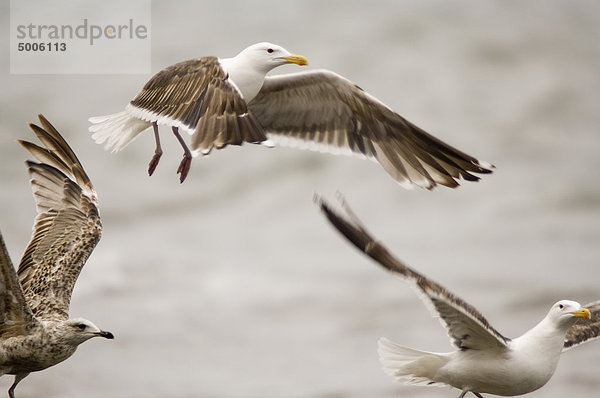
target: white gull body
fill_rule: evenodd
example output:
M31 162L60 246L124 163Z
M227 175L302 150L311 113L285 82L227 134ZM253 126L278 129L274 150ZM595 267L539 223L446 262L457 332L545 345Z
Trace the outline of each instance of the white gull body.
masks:
M600 301L594 302L583 307L575 301L561 300L553 305L545 317L534 327L519 337L511 339L504 336L494 329L479 311L437 283L407 266L390 253L383 245L370 235L344 201L342 205L348 217L343 216L332 210L328 204L317 198L317 202L328 219L349 241L387 270L401 276L415 288L426 305L446 329L456 351L445 353L428 352L402 346L386 338L380 338L378 351L383 369L397 380L409 384L432 386L451 386L461 391L460 398L470 392L479 397L486 393L502 396L512 396L525 394L543 387L555 372L561 353L572 347L600 337Z
M189 168L192 155L206 154L229 145L240 145L245 142L268 145L272 143L336 154L351 154L377 161L397 182L408 189L415 185L428 189L441 185L453 188L459 185L458 180L476 181L480 178L474 175L490 173L493 166L456 149L429 134L408 121L351 81L331 71L317 70L273 76L267 76L268 72L281 65L288 64L307 65L306 58L290 53L282 47L269 43L259 43L248 47L232 58L201 57L172 65L155 74L145 85L142 90L126 107L125 111L111 115L90 118L92 138L113 151L119 151L143 131L153 127L156 144L155 154L150 163L148 171L152 174L162 153L158 125L169 125L184 150L184 157L178 169L183 182ZM179 129L191 134L191 150L179 134Z

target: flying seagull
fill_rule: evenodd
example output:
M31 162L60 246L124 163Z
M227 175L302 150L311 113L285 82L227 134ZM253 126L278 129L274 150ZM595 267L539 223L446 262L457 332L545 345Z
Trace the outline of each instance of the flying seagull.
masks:
M400 345L385 338L379 340L379 356L385 371L399 381L420 385L451 386L461 390L460 398L470 392L481 398L483 393L505 396L523 395L538 389L547 383L555 371L561 353L572 347L599 337L600 333L600 300L582 307L579 303L568 300L560 300L552 306L544 319L521 336L513 339L505 337L492 327L478 310L437 283L407 266L395 257L365 229L359 219L353 214L348 205L341 202L347 216L340 215L321 199L315 199L330 222L355 246L386 269L401 276L413 285L434 316L439 318L457 351L446 353L425 352Z
M178 168L181 182L185 180L190 167L192 155L207 154L214 148L219 149L231 144L240 145L245 142L269 145L278 144L339 154L354 154L377 161L399 183L408 188L414 184L431 190L438 184L454 188L460 179L472 181L480 180L475 174L490 173L493 167L446 144L405 119L381 102L344 77L327 70L319 70L275 76L265 76L274 67L286 64L307 65L307 58L292 54L282 47L269 43L258 43L245 49L233 58L202 57L178 63L164 69L151 78L136 97L127 105L125 111L110 115L90 118L92 138L114 152L121 150L140 133L153 126L156 148L147 172L152 175L162 153L158 131L158 124L170 126L184 150L184 156ZM192 135L191 151L179 133L180 129Z
M111 332L101 330L91 322L82 318L69 318L68 313L71 294L80 271L101 237L101 225L96 192L77 157L59 133L43 116L39 115L41 127L34 124L28 124L44 147L25 141L18 140L40 163L26 161L38 213L33 228L33 235L24 253L16 273L0 232L0 375L8 374L15 375L14 382L8 391L9 397L14 398L14 391L18 383L32 372L39 371L55 365L70 357L80 344L94 337L115 338Z

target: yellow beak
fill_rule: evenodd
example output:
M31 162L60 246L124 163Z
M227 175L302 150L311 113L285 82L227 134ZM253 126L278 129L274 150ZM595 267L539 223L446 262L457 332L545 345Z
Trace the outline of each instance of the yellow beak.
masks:
M589 319L591 318L591 314L589 309L583 307L578 310L571 313L576 317L580 318Z
M308 61L306 57L299 55L292 54L292 55L282 58L284 59L289 63L293 63L301 66L309 64L308 63Z

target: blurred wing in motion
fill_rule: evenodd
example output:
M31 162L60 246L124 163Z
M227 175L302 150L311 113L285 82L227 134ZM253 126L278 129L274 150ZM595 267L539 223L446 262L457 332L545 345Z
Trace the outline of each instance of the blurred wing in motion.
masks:
M317 198L316 201L327 218L334 227L360 250L378 263L387 270L400 275L415 286L422 299L430 309L433 315L439 318L451 339L454 346L461 350L474 349L488 349L492 347L505 348L509 339L501 335L497 330L493 328L479 311L437 283L407 266L395 257L365 229L361 222L346 203L342 201L342 206L345 211L345 216L340 215L321 199Z

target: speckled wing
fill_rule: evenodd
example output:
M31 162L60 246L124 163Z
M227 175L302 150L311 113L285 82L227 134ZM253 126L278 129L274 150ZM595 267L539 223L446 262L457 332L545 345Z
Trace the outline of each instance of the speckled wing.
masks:
M37 322L27 304L14 268L0 231L0 338L4 339L14 336L27 334L28 329L34 326Z
M590 319L580 319L569 329L565 338L563 352L571 348L586 342L596 339L600 337L600 300L584 305L583 307L588 308L591 313Z
M27 161L30 181L36 204L38 214L35 220L32 237L23 255L17 273L26 299L34 315L41 319L67 319L71 294L78 276L86 261L101 237L101 222L99 217L97 196L92 184L76 156L67 143L54 127L40 114L41 127L33 124L28 125L44 145L43 147L26 141L19 141L40 163Z
M192 151L208 154L213 147L219 149L231 144L240 145L244 142L258 143L267 140L261 127L253 115L249 114L246 103L237 89L231 82L216 57L203 57L178 63L164 69L151 78L136 97L128 104L127 111L132 115L146 121L177 127L192 135Z
M334 153L360 155L376 160L400 184L409 187L415 184L430 190L438 184L450 187L457 187L459 178L470 181L480 180L475 174L490 173L493 166L478 160L442 142L408 121L353 83L330 71L323 70L267 77L260 92L249 104L250 111L256 116L270 140L277 144Z
M439 318L441 323L445 326L454 346L461 350L474 349L486 349L495 348L504 349L509 340L494 329L479 311L437 283L414 270L404 264L390 253L387 248L372 237L346 204L342 203L347 215L346 219L334 211L322 200L318 198L318 203L331 224L359 249L386 269L400 275L415 285L422 299L430 309L433 315Z

